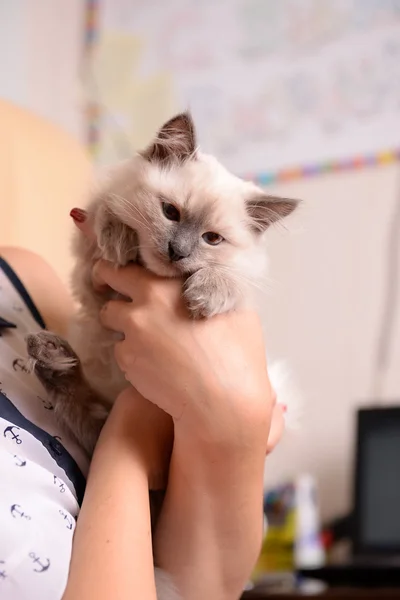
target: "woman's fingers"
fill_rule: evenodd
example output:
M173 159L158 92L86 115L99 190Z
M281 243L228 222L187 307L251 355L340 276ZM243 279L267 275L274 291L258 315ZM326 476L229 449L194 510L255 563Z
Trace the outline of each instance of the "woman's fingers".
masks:
M136 360L136 355L134 355L131 348L127 349L127 345L126 341L116 342L114 349L114 354L117 364L122 372L127 376L127 373L130 372L133 367Z
M149 273L142 267L133 264L125 267L117 268L111 263L102 259L96 263L93 268L92 275L93 282L96 288L108 286L125 297L139 300L139 296L142 296L143 286L155 277Z
M106 303L100 312L100 320L103 326L111 330L118 332L124 332L128 321L132 312L132 308L128 302L121 300L114 300Z
M78 208L74 208L70 211L70 215L72 218L76 227L89 239L96 242L96 237L91 224L87 218L87 213L85 210Z

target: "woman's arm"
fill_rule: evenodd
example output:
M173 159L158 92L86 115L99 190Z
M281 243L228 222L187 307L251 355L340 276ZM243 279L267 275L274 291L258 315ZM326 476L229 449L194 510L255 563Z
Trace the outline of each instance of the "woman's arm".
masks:
M48 329L62 336L66 334L68 323L73 313L74 308L72 299L64 285L55 272L45 260L33 252L22 248L6 246L7 247L0 247L0 256L4 258L10 265L19 277L28 291L45 322Z
M258 556L262 537L263 468L272 416L281 417L273 433L282 431L283 414L274 409L275 400L268 380L263 339L259 319L252 311L231 313L207 320L192 321L182 302L180 281L159 279L137 267L130 266L117 271L105 263L98 263L94 275L97 283L105 282L133 301L129 303L116 301L108 302L101 314L101 320L106 327L123 332L125 341L116 344L116 358L129 381L146 397L173 416L175 436L166 499L156 533L155 546L157 563L170 574L185 600L201 600L208 597L229 600L238 598Z
M159 566L170 574L185 600L202 600L206 598L217 598L221 600L233 600L239 598L254 566L260 551L263 529L262 503L263 497L263 471L265 455L265 445L258 440L244 448L239 442L221 447L216 439L205 444L193 431L190 440L186 435L181 437L175 425L175 441L170 470L167 493L155 539L155 553ZM253 429L259 428L259 422Z
M63 600L83 599L88 600L133 599L156 600L153 561L149 501L149 480L159 469L159 456L168 455L168 446L170 438L169 418L130 388L118 398L103 429L92 460L87 487L75 534L69 578Z

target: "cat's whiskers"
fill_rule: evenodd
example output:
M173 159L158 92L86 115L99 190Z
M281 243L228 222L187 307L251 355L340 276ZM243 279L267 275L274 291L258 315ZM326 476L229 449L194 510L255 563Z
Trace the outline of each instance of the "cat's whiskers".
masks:
M121 203L123 210L122 212L130 219L135 221L139 224L144 226L148 231L151 231L151 224L147 217L143 213L138 207L135 203L130 202L127 198L118 194L112 193L110 195ZM140 220L136 219L132 216L132 211L134 211L140 216Z
M246 287L252 287L263 293L267 293L268 289L269 288L265 285L262 284L268 282L262 282L259 280L256 281L255 279L245 275L244 273L239 272L235 269L227 265L216 264L217 268L225 272L230 276L233 276L235 280L239 283L243 283Z

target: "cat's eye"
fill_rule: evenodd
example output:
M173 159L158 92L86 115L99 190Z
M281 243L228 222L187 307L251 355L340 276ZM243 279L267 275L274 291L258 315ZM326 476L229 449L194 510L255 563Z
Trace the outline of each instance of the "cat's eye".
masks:
M162 202L162 208L164 216L169 220L179 222L180 220L180 213L178 209L172 204L166 202Z
M221 243L224 239L222 236L214 232L207 232L202 235L203 240L207 243L207 244L215 246Z

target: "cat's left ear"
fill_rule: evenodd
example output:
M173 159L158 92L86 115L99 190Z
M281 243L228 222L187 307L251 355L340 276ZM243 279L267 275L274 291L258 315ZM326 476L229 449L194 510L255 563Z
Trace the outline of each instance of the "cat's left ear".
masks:
M260 194L252 197L246 201L246 209L249 216L252 229L257 232L261 233L274 223L288 216L293 212L300 202L299 200L278 197L260 193Z
M159 162L165 164L171 162L182 162L194 156L196 149L196 135L193 120L189 112L185 112L177 115L164 124L159 131L155 139L150 145L142 154L143 157L152 162Z

